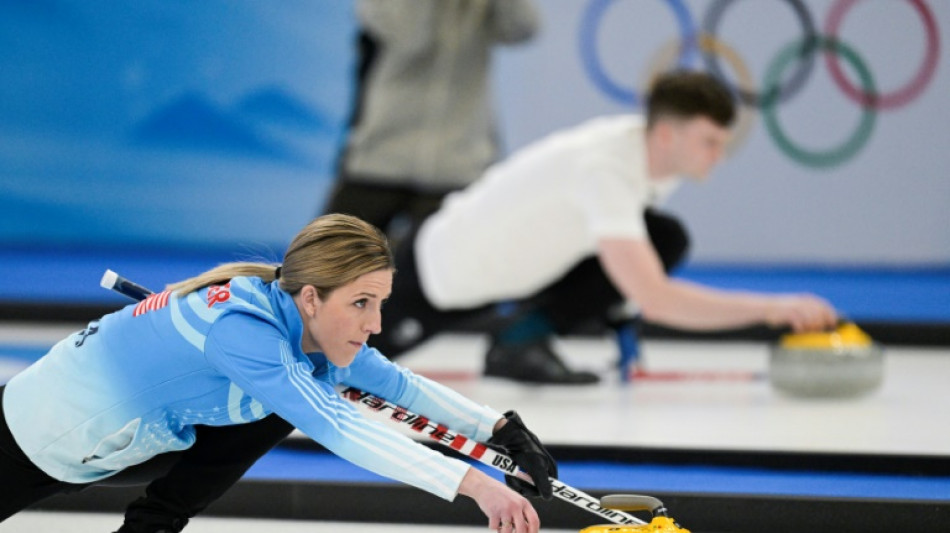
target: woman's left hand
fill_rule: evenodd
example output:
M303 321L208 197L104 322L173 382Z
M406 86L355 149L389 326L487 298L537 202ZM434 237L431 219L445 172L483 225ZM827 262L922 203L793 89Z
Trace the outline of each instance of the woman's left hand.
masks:
M534 483L532 484L513 476L506 475L506 481L509 486L521 494L527 496L540 497L547 500L552 498L553 492L549 478L557 478L558 472L556 462L534 434L526 428L519 415L513 411L507 411L504 419L500 421L493 435L487 442L488 446L500 448L512 457L518 466L530 476Z

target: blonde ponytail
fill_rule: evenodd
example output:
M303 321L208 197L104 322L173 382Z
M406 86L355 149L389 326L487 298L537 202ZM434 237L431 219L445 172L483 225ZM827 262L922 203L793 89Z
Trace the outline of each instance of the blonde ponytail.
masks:
M220 265L199 275L167 286L166 290L174 291L182 296L211 285L225 284L234 277L243 276L255 276L260 278L267 284L275 279L276 270L279 265L272 265L263 263L247 262L233 262Z
M167 289L184 295L207 286L226 283L235 276L257 276L267 283L277 280L277 268L280 267L279 284L281 289L294 295L305 285L314 285L321 299L326 299L329 293L365 274L384 269L394 270L394 259L385 234L370 224L353 216L338 214L328 214L315 219L298 233L288 247L281 265L250 262L237 262L223 264L195 277L168 285Z

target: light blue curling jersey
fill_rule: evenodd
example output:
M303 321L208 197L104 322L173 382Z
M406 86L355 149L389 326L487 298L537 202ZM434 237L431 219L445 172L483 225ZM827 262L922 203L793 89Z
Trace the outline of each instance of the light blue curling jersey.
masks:
M428 448L376 422L365 419L333 389L338 384L352 386L384 398L481 442L487 439L501 414L389 361L376 350L364 345L349 368L334 367L322 353L304 353L301 348L302 322L292 298L274 283L265 284L257 277L237 277L226 285L209 287L182 297L163 292L106 316L55 345L43 358L11 379L3 395L3 409L14 438L32 462L53 478L77 484L100 480L161 453L189 448L195 441L195 424L218 426L249 423L274 412L337 455L378 474L416 486L444 498L453 500L468 466Z

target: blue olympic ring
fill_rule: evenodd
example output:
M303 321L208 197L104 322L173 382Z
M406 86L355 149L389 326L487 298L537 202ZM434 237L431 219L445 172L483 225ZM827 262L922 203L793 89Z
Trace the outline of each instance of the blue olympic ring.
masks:
M605 93L619 102L635 106L639 105L640 99L635 89L623 86L613 81L604 69L599 59L596 42L596 36L605 12L615 0L594 0L589 6L581 22L580 37L580 52L583 64L593 82ZM696 32L695 25L688 9L681 0L666 0L667 5L673 9L681 34L682 44L677 65L682 66L688 65L696 52L695 39Z

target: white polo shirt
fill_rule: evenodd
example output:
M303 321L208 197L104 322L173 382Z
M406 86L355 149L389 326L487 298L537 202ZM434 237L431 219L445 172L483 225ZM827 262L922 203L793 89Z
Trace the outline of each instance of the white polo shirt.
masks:
M676 177L648 180L645 149L645 123L639 115L621 115L593 119L572 128L556 132L528 146L488 169L483 177L464 190L448 196L442 208L422 225L416 241L416 258L423 291L434 306L441 309L466 309L495 301L528 297L557 280L582 260L595 254L598 240L607 237L643 239L648 237L643 216L644 209L666 199L681 181Z

